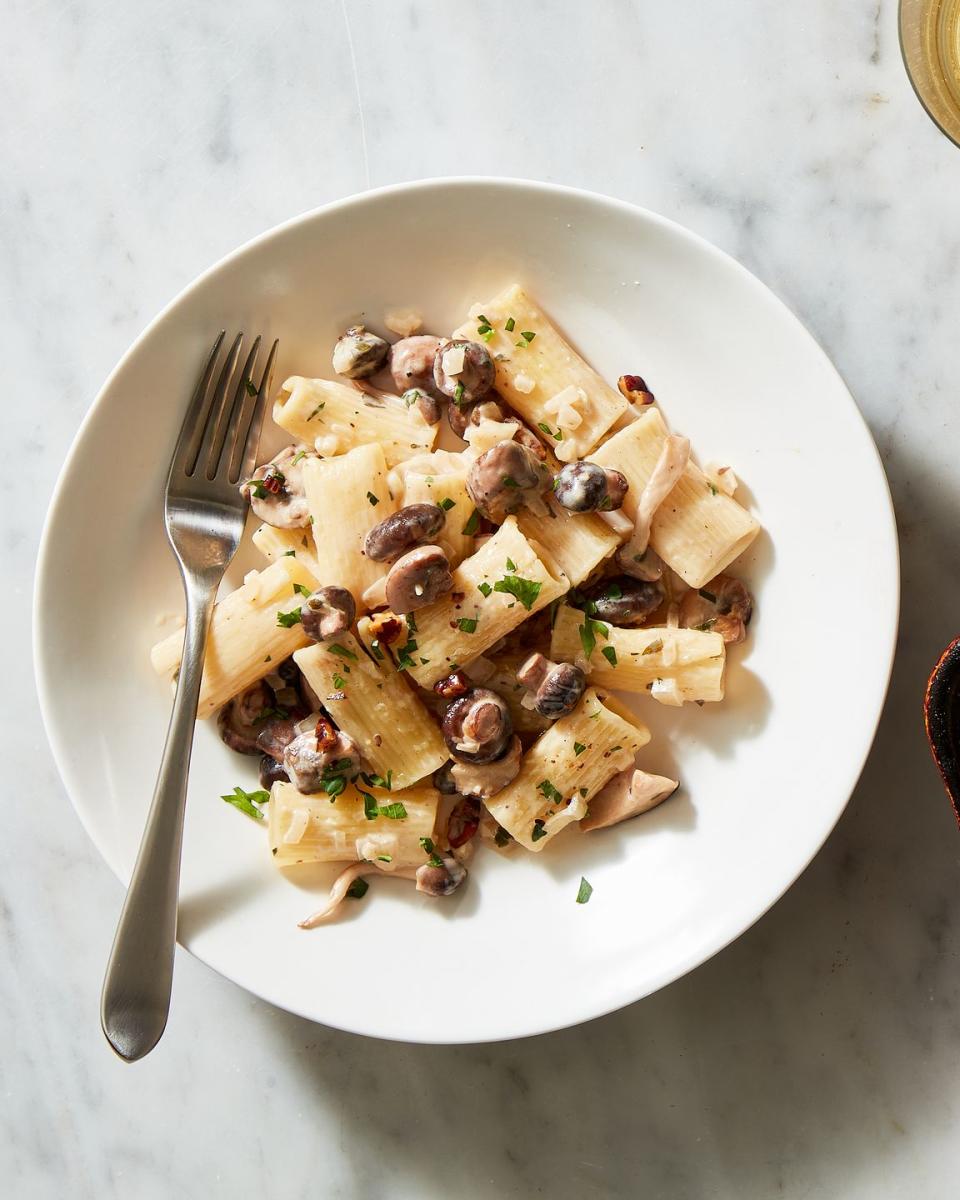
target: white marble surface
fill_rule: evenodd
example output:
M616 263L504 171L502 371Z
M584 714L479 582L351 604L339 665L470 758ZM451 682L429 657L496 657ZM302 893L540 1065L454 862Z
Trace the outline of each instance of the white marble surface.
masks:
M956 1195L960 1150L960 838L925 748L919 702L935 653L960 627L958 581L960 306L960 155L921 113L900 67L894 0L708 3L385 0L189 3L184 0L14 0L5 10L0 192L0 344L8 385L2 413L10 454L0 475L4 622L13 681L3 692L7 763L0 882L4 963L0 979L0 1176L5 1195L20 1197L432 1197L937 1198ZM585 1027L519 1043L462 1049L403 1047L335 1033L268 1008L181 954L171 1026L157 1053L133 1069L112 1058L97 1030L98 988L121 891L80 830L48 756L33 691L28 634L33 566L45 502L75 430L107 372L145 322L202 268L262 228L335 197L396 180L460 173L517 175L581 185L638 202L679 220L731 251L789 302L831 353L870 422L890 476L902 534L904 597L900 654L876 746L850 807L824 851L783 900L731 949L655 997Z

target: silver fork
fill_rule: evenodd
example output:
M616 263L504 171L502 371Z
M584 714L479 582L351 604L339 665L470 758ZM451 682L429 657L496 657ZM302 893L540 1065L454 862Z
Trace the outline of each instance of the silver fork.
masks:
M186 414L168 475L165 496L166 535L179 561L186 601L184 644L175 698L153 799L107 967L101 1001L101 1024L108 1041L121 1058L133 1062L148 1053L161 1038L169 1013L177 922L177 907L185 801L205 649L218 585L239 546L249 502L238 486L254 469L278 342L274 342L258 387L252 382L261 340L257 336L237 377L243 334L237 335L212 386L224 333L219 333Z

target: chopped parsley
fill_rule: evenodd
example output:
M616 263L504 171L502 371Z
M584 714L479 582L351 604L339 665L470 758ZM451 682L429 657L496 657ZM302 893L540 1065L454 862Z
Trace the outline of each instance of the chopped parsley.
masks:
M308 587L299 583L293 583L293 590L294 594L299 594L308 597L311 593Z
M405 646L399 648L397 652L397 671L403 671L416 666L411 654L418 649L418 643L413 639L409 639Z
M501 826L498 825L494 838L495 843L499 848L507 845L512 838L509 832Z
M411 634L417 633L418 631L415 615L413 612L405 614L405 621Z
M462 534L466 536L473 536L477 531L479 524L479 512L475 507L472 513L463 527Z
M486 599L490 596L493 590L490 584L484 581L477 585L478 589Z
M375 506L379 504L379 498L371 492L367 490L366 496L371 506Z
M290 465L293 466L297 465L301 460L305 458L307 453L306 450L300 450L295 456L292 461Z
M542 587L541 582L529 580L515 575L508 575L494 584L494 591L515 596L527 611L531 610L539 595Z
M509 489L519 489L519 485L513 477L509 475L503 475L501 481L503 486Z
M380 647L379 639L376 638L371 641L370 646L376 660L381 662L384 661L384 655Z
M598 634L607 640L609 636L608 626L586 615L583 622L578 628L581 644L585 655L589 660L595 648Z
M335 689L340 690L344 689L345 685L345 681L342 675L338 672L334 672L332 678L332 682Z
M377 855L377 860L381 862L388 863L392 862L392 856L388 854Z
M367 881L361 877L354 880L350 885L345 894L347 898L356 899L362 899L369 889L369 885Z
M592 895L593 891L592 885L587 881L585 877L581 877L579 888L576 898L576 904L586 904Z
M718 495L718 489L712 482L708 481L707 485L712 495Z
M478 623L476 619L470 618L460 618L457 623L460 631L469 634L475 633L477 628Z
M506 560L506 566L507 570L514 573L517 569L516 565L511 558L507 557Z
M296 552L293 548L289 550L284 552L283 556L296 556Z
M406 819L408 814L403 803L398 800L387 805L380 807L379 812L380 816L393 820Z
M392 791L392 770L388 770L385 778L375 774L363 774L364 780L372 787L380 788L388 791Z
M612 582L605 593L605 599L617 599L621 598L623 594L622 589L617 583Z
M285 628L291 628L302 621L301 610L298 608L285 612L277 612L277 626Z
M328 648L328 652L342 658L349 659L353 661L357 661L357 655L352 651L338 643L333 643Z
M358 788L357 790L363 799L364 805L364 815L367 820L375 820L379 814L379 807L376 798L370 793Z
M536 842L547 835L544 826L544 821L541 819L535 819L531 836L531 841Z
M602 648L601 652L604 657L611 664L612 668L617 666L617 656L615 648L612 646L607 646Z
M421 837L418 841L428 857L428 864L435 867L443 867L443 862L439 855L436 853L434 844L431 838L427 837Z
M251 379L249 377L245 379L245 387L248 395L255 397L257 394L257 390Z
M521 338L528 344L533 341L536 336L536 332L526 331L521 331Z
M455 405L459 406L462 404L465 391L464 384L459 380L456 386L453 397Z
M447 496L438 502L439 507L446 512L453 508L457 502Z
M662 651L664 646L663 639L661 638L657 638L646 646L642 651L642 655L650 655Z
M505 328L507 332L513 332L515 328L515 319L511 316L506 320L505 324Z
M543 422L538 422L537 427L544 433L548 436L553 437L555 436L551 428L547 423Z
M537 790L540 791L545 798L555 804L563 804L563 794L547 779L543 779L537 786Z
M321 789L329 796L332 801L344 791L346 784L346 779L342 774L325 777L321 780Z
M309 421L315 418L325 407L325 402L320 402L311 412L306 419Z
M585 744L574 741L574 747L575 757L579 757L587 748Z
M256 806L267 803L270 798L270 792L263 790L258 790L251 792L247 792L237 785L231 794L227 794L220 797L225 801L256 820L263 820L263 812Z

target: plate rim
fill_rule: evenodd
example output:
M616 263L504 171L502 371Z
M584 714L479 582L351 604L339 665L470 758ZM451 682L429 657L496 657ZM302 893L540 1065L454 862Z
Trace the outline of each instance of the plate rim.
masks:
M638 987L610 992L600 1005L586 1003L577 1006L577 1012L558 1021L525 1022L520 1028L494 1036L427 1037L421 1033L391 1032L322 1019L262 987L243 983L178 940L178 945L219 975L270 1004L312 1022L357 1035L413 1044L462 1045L514 1040L553 1032L605 1016L651 995L703 965L753 927L799 879L822 848L848 806L872 748L889 690L898 639L901 595L901 567L896 516L889 484L873 434L842 374L817 339L782 297L736 258L687 226L638 204L589 189L517 177L466 175L431 177L392 184L346 195L302 212L259 233L207 266L148 320L104 380L75 432L51 493L38 546L33 588L31 645L36 689L43 727L59 777L82 828L111 872L126 886L125 872L113 862L76 798L80 790L67 767L67 754L52 715L52 666L41 630L40 612L50 573L50 550L61 509L66 502L67 483L77 463L88 430L115 381L155 328L196 290L251 250L297 227L339 211L379 201L394 194L488 187L552 197L571 197L642 218L685 240L738 275L752 290L774 304L838 382L872 453L871 464L882 482L884 539L890 555L891 579L883 581L889 596L882 687L877 689L860 753L852 758L837 793L844 797L815 840L813 850L747 923L735 922L735 928L700 946Z

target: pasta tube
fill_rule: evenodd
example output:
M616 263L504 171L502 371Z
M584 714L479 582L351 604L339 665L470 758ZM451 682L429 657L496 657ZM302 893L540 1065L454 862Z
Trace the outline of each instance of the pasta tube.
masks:
M559 505L551 494L546 497L550 515L543 517L537 516L524 507L517 516L518 525L526 537L539 543L568 578L572 585L577 585L587 578L598 565L616 551L621 541L607 523L594 513L572 514Z
M454 332L454 337L477 340L479 330L489 325L491 332L482 334L496 363L496 390L551 447L559 460L566 462L584 458L627 409L627 401L584 361L519 285L514 284L496 297L470 309L470 318Z
M305 460L302 465L305 492L312 520L312 533L317 556L318 576L322 583L345 587L351 591L359 609L363 606L362 595L367 588L386 574L386 566L368 559L363 552L365 536L370 529L397 509L387 484L384 455L380 445L374 443L358 447L336 458Z
M433 503L442 507L446 515L445 525L434 541L445 550L452 567L457 565L473 551L473 535L465 532L475 507L466 490L466 480L469 464L455 455L459 459L456 471L448 468L438 472L409 469L403 472L402 494L399 499L400 507L415 503Z
M724 569L749 546L759 531L760 525L737 501L717 488L694 463L689 461L680 479L654 514L649 543L660 557L692 587L699 588ZM638 499L654 468L668 432L659 410L651 407L641 417L605 442L590 458L598 464L621 471L628 479L629 487L622 508L632 520L635 516Z
M552 635L551 656L556 661L576 662L587 669L592 682L628 692L648 692L663 703L679 704L685 701L719 701L723 699L724 643L720 633L682 628L652 627L635 629L621 628L591 619L579 610L565 605L558 609Z
M419 700L389 660L381 653L379 662L371 659L353 635L345 632L336 642L311 645L295 653L294 658L309 684L337 725L357 742L364 759L378 776L386 779L390 771L394 788L401 789L431 774L445 762L449 756L441 733Z
M636 752L650 740L649 730L633 718L628 719L616 712L592 688L587 690L574 711L556 722L540 737L523 758L518 776L507 788L484 802L496 821L527 849L538 853L562 828L586 815L590 798L612 777L633 764Z
M406 408L398 397L395 404L380 400L341 383L292 375L284 382L273 408L274 421L299 440L315 446L318 453L325 457L342 454L354 448L373 443L380 444L389 466L418 454L428 453L435 441L438 427L427 424L416 406Z
M433 837L440 795L433 787L423 786L396 791L365 787L361 779L359 787L352 783L332 799L327 793L307 794L299 792L293 784L281 782L272 785L269 806L268 838L274 862L282 867L305 863L328 862L348 862L369 859L389 870L404 866L419 866L427 860L419 839Z
M466 666L523 621L569 589L569 583L556 566L548 566L520 530L515 517L511 516L480 549L453 571L453 590L449 596L415 613L417 631L408 641L405 659L401 650L400 667L406 667L418 684L427 688L458 666Z
M257 549L271 562L284 557L295 557L313 575L316 585L320 585L320 568L313 540L309 531L304 529L288 529L275 527L268 524L262 524L253 533L252 540Z
M308 640L297 617L287 627L280 623L279 614L298 613L302 599L294 585L311 590L314 585L313 575L294 557L282 557L262 572L250 571L241 587L226 596L216 604L207 644L197 718L206 718L227 701L273 670ZM182 628L154 646L151 652L152 665L158 675L172 677L180 666L183 637Z

